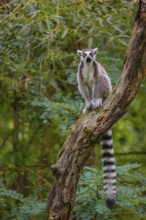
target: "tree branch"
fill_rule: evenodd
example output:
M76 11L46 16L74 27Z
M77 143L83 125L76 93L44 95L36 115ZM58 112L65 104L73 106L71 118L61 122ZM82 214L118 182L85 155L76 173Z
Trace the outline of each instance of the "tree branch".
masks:
M52 171L56 177L53 184L50 194L48 203L47 214L47 220L67 220L72 219L72 213L75 197L78 180L83 167L92 150L94 145L98 143L106 131L123 116L127 110L129 105L134 98L144 78L146 71L146 3L142 2L141 5L140 10L135 23L135 27L129 43L128 49L126 55L125 62L122 75L119 81L97 114L97 110L95 111L87 112L80 116L80 117L72 127L68 136L63 146L56 164L52 166Z

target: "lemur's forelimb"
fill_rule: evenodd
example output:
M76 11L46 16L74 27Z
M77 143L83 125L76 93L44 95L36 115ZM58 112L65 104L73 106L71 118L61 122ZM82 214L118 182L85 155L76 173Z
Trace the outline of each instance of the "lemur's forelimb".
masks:
M91 97L89 89L83 79L82 70L83 66L83 62L81 62L78 69L79 73L77 76L78 86L78 88L81 94L85 100L86 105L85 110L87 109L90 110L91 108L92 103L91 102Z
M103 99L100 95L100 85L101 87L100 82L97 81L99 80L95 80L94 84L93 82L92 93L92 109L96 109L98 107L102 106L102 103Z

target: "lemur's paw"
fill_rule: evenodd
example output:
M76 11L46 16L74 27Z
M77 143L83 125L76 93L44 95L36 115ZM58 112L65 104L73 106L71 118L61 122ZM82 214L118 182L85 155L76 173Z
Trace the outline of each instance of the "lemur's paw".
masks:
M85 113L87 109L85 107L83 110L83 113Z
M85 111L89 111L92 110L92 104L90 103L88 104L87 104L83 111L84 114Z
M97 98L95 102L92 102L92 109L95 109L102 106L102 98L98 98L98 100Z

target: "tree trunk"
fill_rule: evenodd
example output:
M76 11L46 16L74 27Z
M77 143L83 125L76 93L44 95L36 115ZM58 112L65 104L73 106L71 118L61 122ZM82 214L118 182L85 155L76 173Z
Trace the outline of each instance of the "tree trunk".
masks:
M125 114L130 103L134 98L144 78L146 70L146 4L144 1L139 4L139 9L137 13L134 30L129 44L128 49L126 54L125 63L122 75L119 81L103 105L99 110L84 113L80 117L72 127L68 136L63 146L56 164L51 167L54 174L56 178L55 179L50 193L47 210L47 220L68 220L72 219L72 213L75 197L78 180L83 167L85 163L89 157L93 148L100 140L106 131Z
M97 144L96 147L92 148L94 149L92 150L90 155L85 164L85 166L92 166L97 167L98 163L98 157L97 148Z
M13 113L13 146L14 162L16 167L20 165L20 163L22 156L20 152L20 142L19 138L20 126L20 117L19 112L20 98L14 92L14 102L12 103ZM16 179L15 184L15 190L20 193L23 193L24 189L24 186L25 176L18 171L20 170L18 170Z

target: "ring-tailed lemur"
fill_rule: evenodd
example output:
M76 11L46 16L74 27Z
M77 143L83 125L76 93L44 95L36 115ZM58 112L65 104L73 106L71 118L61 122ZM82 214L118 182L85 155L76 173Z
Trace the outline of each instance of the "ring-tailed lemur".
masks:
M97 48L93 49L91 49L77 50L77 54L80 56L81 60L78 69L77 75L78 87L81 94L85 100L86 105L84 110L82 111L84 112L87 110L91 110L101 106L103 101L108 95L111 92L112 88L111 81L102 65L100 64L95 60L97 52ZM107 131L102 139L102 160L104 175L104 188L106 195L106 201L107 207L111 209L114 206L116 197L116 169L114 156L114 152L112 144L112 131L111 129Z

